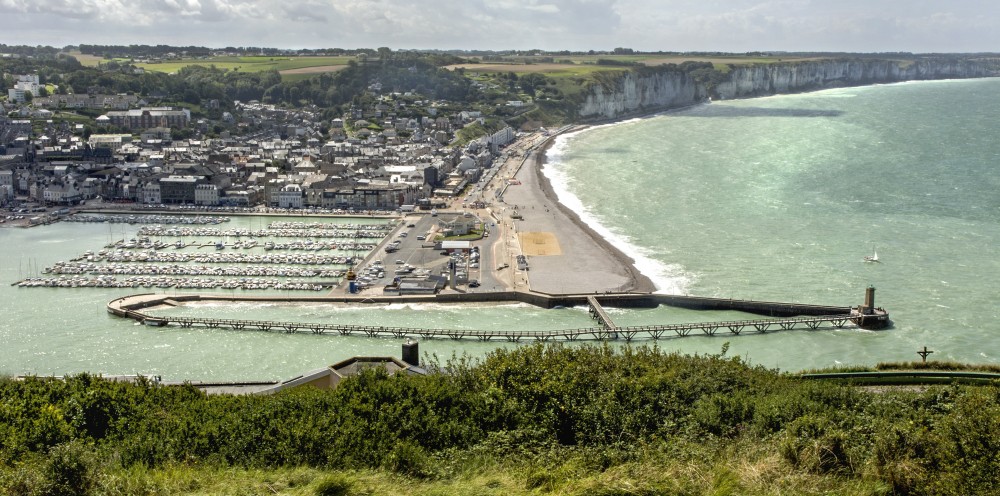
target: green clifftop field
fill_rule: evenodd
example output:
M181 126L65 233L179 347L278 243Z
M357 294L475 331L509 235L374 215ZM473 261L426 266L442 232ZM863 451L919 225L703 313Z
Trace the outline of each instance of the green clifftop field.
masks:
M850 386L803 380L723 356L684 356L648 348L536 345L493 352L479 363L457 358L435 367L448 371L423 377L367 372L328 392L306 387L271 396L206 396L194 388L107 382L84 374L64 380L0 380L0 486L6 494L787 494L990 494L1000 482L1000 390L995 386L939 386L920 391L904 389L873 392Z

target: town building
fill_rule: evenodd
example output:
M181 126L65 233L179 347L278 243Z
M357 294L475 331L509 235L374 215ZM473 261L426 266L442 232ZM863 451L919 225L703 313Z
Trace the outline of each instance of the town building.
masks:
M132 130L143 130L156 127L175 128L186 128L190 122L190 109L177 109L169 107L142 107L144 108L121 111L111 111L106 114L110 124Z

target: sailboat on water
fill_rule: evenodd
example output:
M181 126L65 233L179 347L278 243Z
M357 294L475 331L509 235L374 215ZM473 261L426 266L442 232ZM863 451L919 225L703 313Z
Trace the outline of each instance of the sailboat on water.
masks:
M875 262L875 263L879 262L879 258L877 252L877 251L873 245L873 251L872 255L867 255L862 259L866 262Z

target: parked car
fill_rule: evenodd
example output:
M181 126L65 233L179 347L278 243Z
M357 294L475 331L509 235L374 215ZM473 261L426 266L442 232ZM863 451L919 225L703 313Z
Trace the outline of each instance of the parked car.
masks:
M468 284L469 287L471 288L475 288L480 287L480 282L479 284L478 280L472 279Z

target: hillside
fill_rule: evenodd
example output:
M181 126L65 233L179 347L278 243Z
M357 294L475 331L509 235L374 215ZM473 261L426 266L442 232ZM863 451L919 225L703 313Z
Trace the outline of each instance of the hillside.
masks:
M989 494L1000 482L1000 390L995 386L950 386L872 393L847 385L805 381L720 354L688 357L651 348L538 345L495 351L479 363L457 358L430 367L449 372L425 376L389 376L374 370L345 381L333 392L304 388L269 396L207 396L190 386L114 383L83 375L64 380L0 380L0 487L9 494L387 494Z

